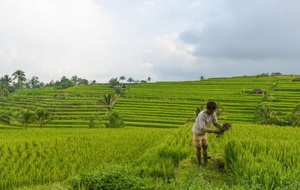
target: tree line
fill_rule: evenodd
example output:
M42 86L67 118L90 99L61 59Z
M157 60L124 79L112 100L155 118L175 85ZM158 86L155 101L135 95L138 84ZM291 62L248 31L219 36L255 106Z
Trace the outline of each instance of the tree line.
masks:
M100 84L95 80L89 81L89 80L82 78L81 78L76 75L72 76L70 79L65 76L64 76L59 80L56 81L52 80L48 83L41 82L37 76L33 76L30 78L26 78L25 72L21 70L17 70L11 75L6 74L0 78L0 96L7 96L12 93L18 90L25 88L34 88L53 87L59 89L63 89L68 88L74 86L83 86ZM124 76L120 76L119 78L112 78L109 82L109 83L113 88L117 85L119 85L124 84L124 80L127 80L128 83L138 83L138 82L142 83L149 82L151 81L151 77L148 77L147 80L136 80L131 77L128 78L128 79Z
M21 70L16 70L11 76L7 74L0 78L0 95L3 96L7 96L12 93L18 90L26 88L37 88L50 87L54 87L60 89L68 88L68 87L80 85L93 85L98 83L95 80L91 81L86 80L88 79L80 78L76 75L72 76L71 79L70 79L65 76L64 76L59 80L56 81L52 80L48 83L41 82L37 76L34 76L30 78L26 78L25 72Z

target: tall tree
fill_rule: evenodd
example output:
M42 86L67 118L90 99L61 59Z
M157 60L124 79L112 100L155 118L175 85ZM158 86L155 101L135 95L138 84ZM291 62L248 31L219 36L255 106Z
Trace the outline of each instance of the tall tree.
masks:
M26 81L26 79L24 71L20 70L15 71L12 75L13 76L13 80L17 79L18 88L19 90L22 86L22 83Z
M134 82L134 79L131 77L126 80L131 83Z
M13 91L13 87L11 86L12 80L8 75L4 75L6 76L0 78L0 92L2 96L6 96L10 94L9 93Z
M28 87L31 88L40 88L41 87L39 79L37 76L33 76L32 78L28 80Z
M90 85L96 85L97 83L97 81L96 80L92 80L90 83Z
M63 76L60 81L57 88L61 89L65 89L69 87L72 87L73 86L72 81L65 76Z
M151 81L151 77L149 77L147 79L149 83Z
M75 75L71 77L71 81L73 85L77 86L79 82L80 78L77 77L77 75Z
M119 78L111 78L109 81L110 86L113 87L120 84L120 83L118 79Z
M12 78L7 75L3 75L5 76L1 77L1 82L4 82L2 83L9 87L10 85L11 87L12 79Z
M122 82L123 84L123 81L127 78L124 76L120 76L119 78Z
M87 86L89 83L90 82L86 79L81 79L80 77L78 85L85 86Z
M97 105L98 104L101 106L98 108L102 108L107 109L108 113L108 119L114 106L117 100L117 99L119 96L118 94L114 94L114 93L109 92L104 94L102 99L97 101Z

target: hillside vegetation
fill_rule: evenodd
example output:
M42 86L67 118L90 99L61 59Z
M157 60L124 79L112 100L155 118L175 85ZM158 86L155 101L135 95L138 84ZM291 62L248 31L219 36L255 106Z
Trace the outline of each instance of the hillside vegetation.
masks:
M113 110L120 114L125 121L127 127L116 129L105 128L103 123L107 117L106 110L98 109L97 101L102 98L103 93L115 91L107 85L78 86L60 90L48 87L39 89L26 89L0 99L0 113L11 117L11 124L1 123L0 138L0 189L98 189L135 189L279 189L300 189L299 142L298 137L300 127L264 125L253 124L256 120L258 111L263 105L280 115L275 116L287 121L294 109L300 104L299 95L300 82L292 82L293 76L277 76L275 77L244 77L218 78L196 81L147 83L139 84L127 84L123 95L119 97ZM219 138L209 133L210 144L209 153L212 157L207 167L200 170L197 166L191 132L192 122L185 122L196 117L194 112L197 107L204 107L208 100L216 100L221 111L219 118L220 123L231 122L234 127ZM53 115L53 120L40 129L37 123L29 123L27 130L20 122L19 113L23 110L33 111L37 109L45 109ZM252 89L263 89L264 94L251 94ZM95 123L91 127L92 119Z
M299 82L292 82L293 76L277 76L275 77L243 77L221 78L210 79L198 81L174 82L165 82L134 84L128 84L123 95L118 99L114 109L122 116L125 121L127 126L148 127L168 127L173 128L179 127L187 121L195 116L194 112L196 108L205 106L207 100L215 100L223 111L219 118L220 122L247 123L255 122L256 112L261 103L268 106L275 112L281 112L284 117L288 116L300 102L298 97L299 91ZM45 109L55 116L53 121L46 126L49 127L65 127L69 128L82 127L88 127L90 122L91 118L98 120L97 127L102 125L98 118L105 114L103 110L99 110L96 102L101 99L104 93L115 91L108 85L93 85L91 86L78 86L60 90L50 87L38 89L26 89L7 97L1 97L0 108L0 113L4 113L8 115L12 118L17 118L18 113L24 109L32 110L39 109ZM252 94L251 91L255 89L262 89L267 94ZM20 126L19 121L12 119L12 126ZM38 124L31 124L32 128Z

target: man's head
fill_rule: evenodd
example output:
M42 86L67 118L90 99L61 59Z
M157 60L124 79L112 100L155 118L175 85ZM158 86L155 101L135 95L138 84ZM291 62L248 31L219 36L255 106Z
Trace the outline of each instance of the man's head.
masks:
M217 105L216 102L212 101L208 101L206 107L207 112L209 115L213 113L215 113L213 112L217 109Z

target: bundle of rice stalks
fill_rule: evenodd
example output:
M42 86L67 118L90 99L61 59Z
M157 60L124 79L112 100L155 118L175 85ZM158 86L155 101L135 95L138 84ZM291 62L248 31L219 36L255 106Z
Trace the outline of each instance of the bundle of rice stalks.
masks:
M231 127L232 126L231 123L224 123L220 129L222 133L217 135L217 137L221 136L224 132L228 131Z

